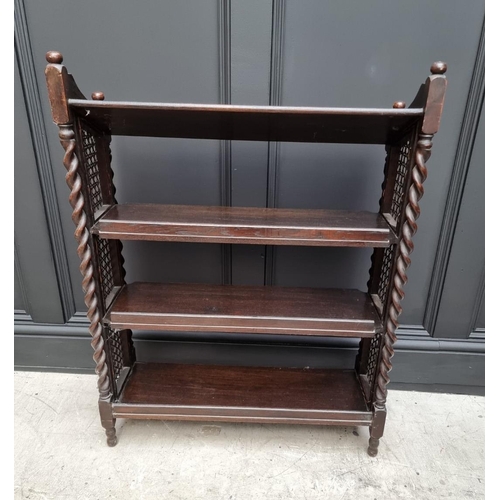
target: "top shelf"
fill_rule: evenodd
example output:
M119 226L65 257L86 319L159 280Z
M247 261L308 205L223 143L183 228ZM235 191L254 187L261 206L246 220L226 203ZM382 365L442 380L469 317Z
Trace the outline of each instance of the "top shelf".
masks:
M92 101L84 99L69 99L68 103L75 112L97 126L104 127L113 135L256 141L385 144L396 142L424 116L423 108L392 109L292 107L278 106L252 106L220 105Z

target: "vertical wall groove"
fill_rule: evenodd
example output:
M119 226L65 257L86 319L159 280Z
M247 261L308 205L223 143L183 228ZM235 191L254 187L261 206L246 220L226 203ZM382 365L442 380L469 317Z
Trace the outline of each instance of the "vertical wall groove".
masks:
M30 304L27 291L26 290L26 284L22 270L20 266L20 260L18 254L17 246L14 240L14 271L16 275L19 284L24 308L26 313L30 315Z
M477 291L474 303L473 311L470 322L468 330L470 332L469 338L484 338L484 330L478 333L476 329L476 325L478 320L479 315L482 301L485 291L485 271L484 268Z
M282 104L283 70L284 26L285 4L285 0L273 0L272 23L271 46L270 84L269 99L269 104L273 106L279 106ZM268 151L267 188L266 207L278 207L278 184L280 144L276 142L269 142ZM266 246L265 257L265 274L264 281L266 285L273 285L275 278L275 266L276 254L275 247L271 246Z
M231 13L230 0L219 0L218 4L219 16L219 102L222 104L231 104ZM224 206L232 206L231 153L231 141L224 140L220 142L220 166L221 194L220 203ZM222 262L221 266L222 280L222 284L231 284L232 280L232 256L231 245L225 244L221 246L221 254Z
M423 325L430 334L434 335L440 305L457 222L471 158L485 94L484 84L485 68L485 28L484 20L481 33L468 96L467 100L452 171L440 234L424 316Z
M24 0L15 0L15 50L17 57L22 88L30 130L33 148L45 213L52 254L63 314L66 321L75 313L75 306L64 239L53 174L42 110L30 40L24 4Z

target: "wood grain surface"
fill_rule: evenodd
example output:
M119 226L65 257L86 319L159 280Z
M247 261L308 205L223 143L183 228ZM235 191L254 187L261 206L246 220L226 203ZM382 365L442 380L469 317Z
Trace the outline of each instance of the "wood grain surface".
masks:
M284 245L319 246L385 247L397 241L396 236L382 215L376 213L335 210L287 209L210 206L144 204L124 204L111 207L93 227L93 232L103 238L129 240L196 242Z

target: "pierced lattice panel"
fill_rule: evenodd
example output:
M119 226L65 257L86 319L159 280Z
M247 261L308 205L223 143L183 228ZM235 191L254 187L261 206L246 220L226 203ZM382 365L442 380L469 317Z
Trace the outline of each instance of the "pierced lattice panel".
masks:
M367 377L370 387L371 387L374 381L374 377L376 373L381 343L383 337L382 333L378 333L371 341L370 346L368 359L367 366Z
M379 279L378 286L377 294L383 306L384 310L386 305L388 293L390 286L391 275L392 267L395 251L395 245L392 245L384 249L381 270Z
M112 330L108 330L108 339L109 353L111 358L111 362L115 379L116 381L119 377L120 373L124 366L123 349L122 344L121 335L120 331Z
M101 238L97 238L98 256L100 284L104 303L114 287L114 277L113 273L111 251L109 241Z
M393 190L390 213L393 218L399 226L404 208L405 196L409 170L410 168L411 148L412 138L410 137L400 146L396 176Z
M86 175L88 194L93 214L94 213L103 206L103 199L101 183L99 172L99 168L96 142L94 134L90 130L83 126L82 127L82 136L83 154L84 166Z

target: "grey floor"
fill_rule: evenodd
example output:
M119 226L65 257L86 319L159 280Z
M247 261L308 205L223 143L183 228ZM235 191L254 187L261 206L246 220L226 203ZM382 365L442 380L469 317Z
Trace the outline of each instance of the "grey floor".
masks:
M118 423L118 446L108 449L98 417L95 376L26 372L15 372L15 498L52 499L241 499L434 499L442 498L459 499L484 498L484 397L390 391L388 404L389 412L385 435L381 443L379 456L373 460L366 453L368 430L363 428L235 424L216 425L184 422L128 421Z

